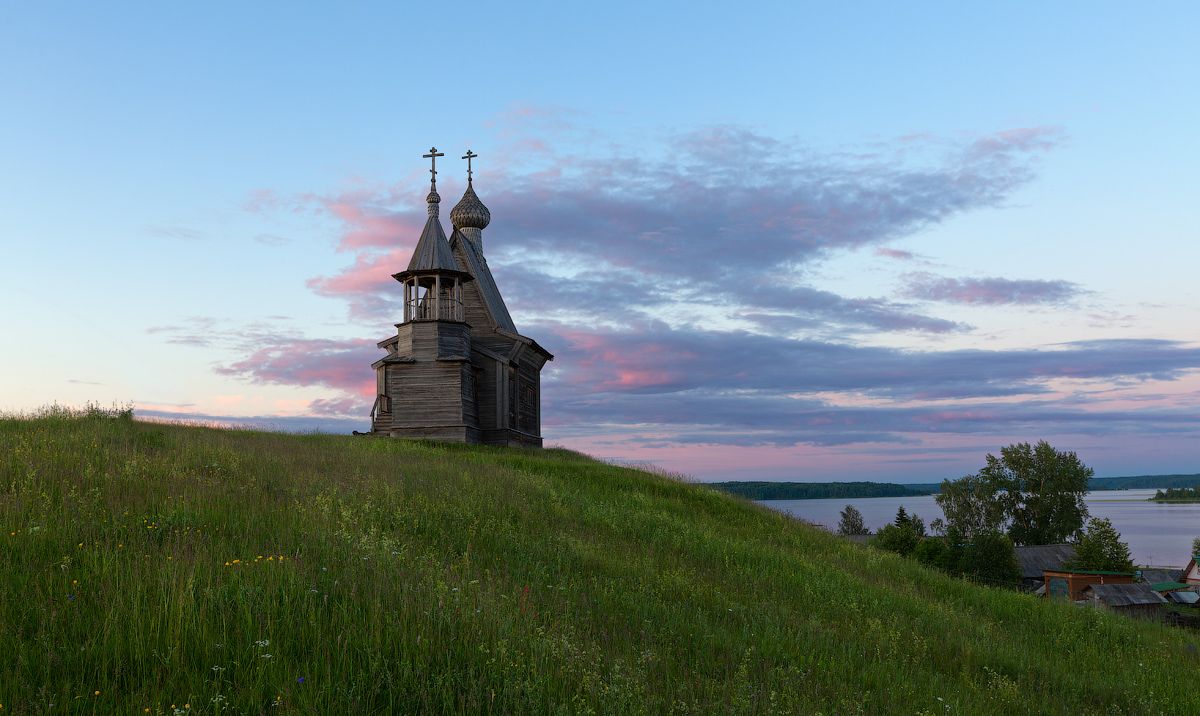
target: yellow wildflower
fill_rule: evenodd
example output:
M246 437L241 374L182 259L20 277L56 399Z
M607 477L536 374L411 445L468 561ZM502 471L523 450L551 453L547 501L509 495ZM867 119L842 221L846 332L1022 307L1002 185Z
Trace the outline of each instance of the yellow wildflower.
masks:
M95 690L93 695L95 696L99 696L101 692L99 690Z

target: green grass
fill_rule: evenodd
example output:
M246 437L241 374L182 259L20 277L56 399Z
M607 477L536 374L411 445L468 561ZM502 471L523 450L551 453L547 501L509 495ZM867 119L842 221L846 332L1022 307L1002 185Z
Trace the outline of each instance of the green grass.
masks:
M858 546L705 487L598 462L564 450L527 451L335 436L291 435L150 424L126 419L50 411L36 418L0 419L0 713L171 713L171 705L195 713L931 713L1200 713L1196 634L1045 602L956 580L891 555Z

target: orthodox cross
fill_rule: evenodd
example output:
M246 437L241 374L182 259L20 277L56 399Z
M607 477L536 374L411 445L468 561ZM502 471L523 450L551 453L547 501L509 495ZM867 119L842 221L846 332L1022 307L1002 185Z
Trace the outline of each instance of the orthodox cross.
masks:
M468 182L471 183L472 181L472 169L471 160L479 155L475 154L469 148L467 152L462 158L468 160Z
M431 158L431 185L436 185L436 158L444 155L444 153L439 153L436 149L436 147L431 147L429 154L423 155L423 158Z

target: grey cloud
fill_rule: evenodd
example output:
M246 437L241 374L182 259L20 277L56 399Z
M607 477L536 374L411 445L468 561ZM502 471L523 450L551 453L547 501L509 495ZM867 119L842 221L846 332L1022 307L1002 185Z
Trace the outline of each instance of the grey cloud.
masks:
M1076 284L1061 280L1019 280L996 277L974 278L959 278L943 277L921 272L909 274L905 277L906 285L902 294L913 299L972 305L1015 305L1060 304L1068 302L1082 293Z

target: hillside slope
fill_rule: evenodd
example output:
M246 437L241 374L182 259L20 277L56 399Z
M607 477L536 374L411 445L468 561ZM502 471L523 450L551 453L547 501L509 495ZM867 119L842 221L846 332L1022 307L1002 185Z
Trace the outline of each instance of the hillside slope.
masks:
M30 420L0 420L0 700L7 715L53 711L171 713L171 706L194 713L612 712L639 713L1198 713L1196 635L974 586L844 541L720 493L558 450L522 451L335 436L303 436L158 425L95 415L83 418L57 414Z

